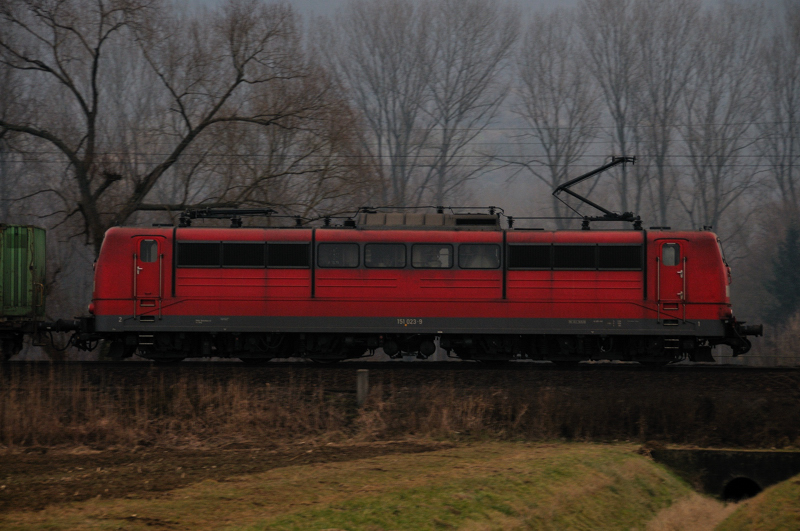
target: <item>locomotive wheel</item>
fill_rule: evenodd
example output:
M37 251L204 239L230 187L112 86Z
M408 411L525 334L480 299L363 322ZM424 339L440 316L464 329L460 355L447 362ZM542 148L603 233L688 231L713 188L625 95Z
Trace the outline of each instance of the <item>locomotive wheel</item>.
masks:
M266 364L272 360L272 358L238 358L243 364L251 366L261 366Z
M136 348L125 345L124 341L118 339L110 342L105 340L101 343L100 354L101 357L105 356L109 359L117 361L132 357L136 352Z
M161 351L159 352L150 352L148 356L143 356L158 364L174 364L182 362L186 357L181 351Z
M669 364L671 362L667 361L638 361L638 363L646 367L655 368L663 367Z
M158 364L163 365L176 364L182 362L186 358L180 357L178 358L152 358L152 362L153 361Z
M313 362L325 364L337 363L347 359L353 359L362 357L367 348L355 347L346 347L333 351L323 352L330 357L318 357L308 356Z

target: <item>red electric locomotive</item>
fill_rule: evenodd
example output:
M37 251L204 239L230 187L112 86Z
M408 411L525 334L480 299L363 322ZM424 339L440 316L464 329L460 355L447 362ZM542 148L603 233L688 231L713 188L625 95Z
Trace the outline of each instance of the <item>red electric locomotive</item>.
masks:
M499 215L391 213L368 212L342 227L298 228L113 228L107 232L96 266L93 298L94 336L112 340L111 354L121 357L135 353L159 361L214 356L256 360L302 356L323 361L360 357L379 348L392 357L412 354L427 358L439 346L465 360L531 359L561 361L596 360L632 360L650 364L682 360L713 361L712 347L729 344L736 356L750 350L746 336L760 333L760 327L747 327L735 321L729 299L730 269L725 263L717 237L709 231L630 230L612 231L540 231L500 228Z
M640 220L631 213L615 214L576 194L570 187L615 165L635 161L626 156L557 187L554 195L564 192L603 212L603 217L583 217L585 230L591 221L632 221L634 231L540 231L513 229L501 230L499 214L455 214L387 213L366 209L341 227L241 228L241 210L187 212L178 228L114 228L107 232L96 266L93 300L89 310L95 316L76 325L83 330L76 344L88 347L93 339L111 340L111 356L126 357L137 351L143 357L164 361L200 356L232 357L253 361L302 356L317 360L358 358L379 348L392 358L408 354L426 358L440 348L467 360L627 360L658 364L682 360L713 361L712 348L724 343L738 356L750 350L748 335L761 335L761 326L745 326L735 320L730 303L730 268L725 263L717 237L709 231L642 230ZM193 217L232 217L232 228L197 228L189 226Z

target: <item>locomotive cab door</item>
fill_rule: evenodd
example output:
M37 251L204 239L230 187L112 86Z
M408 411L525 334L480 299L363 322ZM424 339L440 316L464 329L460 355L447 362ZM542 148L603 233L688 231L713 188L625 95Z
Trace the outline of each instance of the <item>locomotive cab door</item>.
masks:
M661 241L656 259L657 263L657 291L658 319L663 321L664 325L678 325L678 315L685 321L686 287L686 267L687 259L685 242L675 241Z
M157 315L160 320L163 290L163 263L164 257L163 253L164 239L160 237L141 237L135 239L135 251L133 255L133 280L134 302L134 318L138 317L142 321L155 320Z

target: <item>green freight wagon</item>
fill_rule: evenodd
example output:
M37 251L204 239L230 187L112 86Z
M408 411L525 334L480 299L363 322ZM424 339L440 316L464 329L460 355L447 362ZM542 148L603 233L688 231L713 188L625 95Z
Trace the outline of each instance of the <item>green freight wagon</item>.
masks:
M0 224L0 361L4 361L21 351L23 335L36 333L38 324L45 318L45 294L44 289L46 265L46 234L44 229L32 226L20 226Z

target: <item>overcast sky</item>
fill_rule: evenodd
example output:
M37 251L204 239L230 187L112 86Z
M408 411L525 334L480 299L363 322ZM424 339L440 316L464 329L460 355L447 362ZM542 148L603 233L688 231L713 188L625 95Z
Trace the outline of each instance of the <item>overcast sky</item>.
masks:
M287 0L289 4L295 6L299 11L305 15L329 15L334 13L340 7L346 4L348 0ZM546 6L550 7L559 6L569 7L576 4L579 0L520 0L516 3L524 8L538 8L542 6Z
M332 15L341 7L347 4L348 0L266 0L269 2L285 2L295 7L301 13L305 16ZM534 11L542 7L546 7L550 8L560 6L569 8L578 4L580 0L506 0L518 5L525 11ZM765 0L764 4L767 8L783 0ZM714 4L717 0L701 0L704 5ZM209 4L217 3L221 0L201 0ZM190 3L196 0L181 0Z

